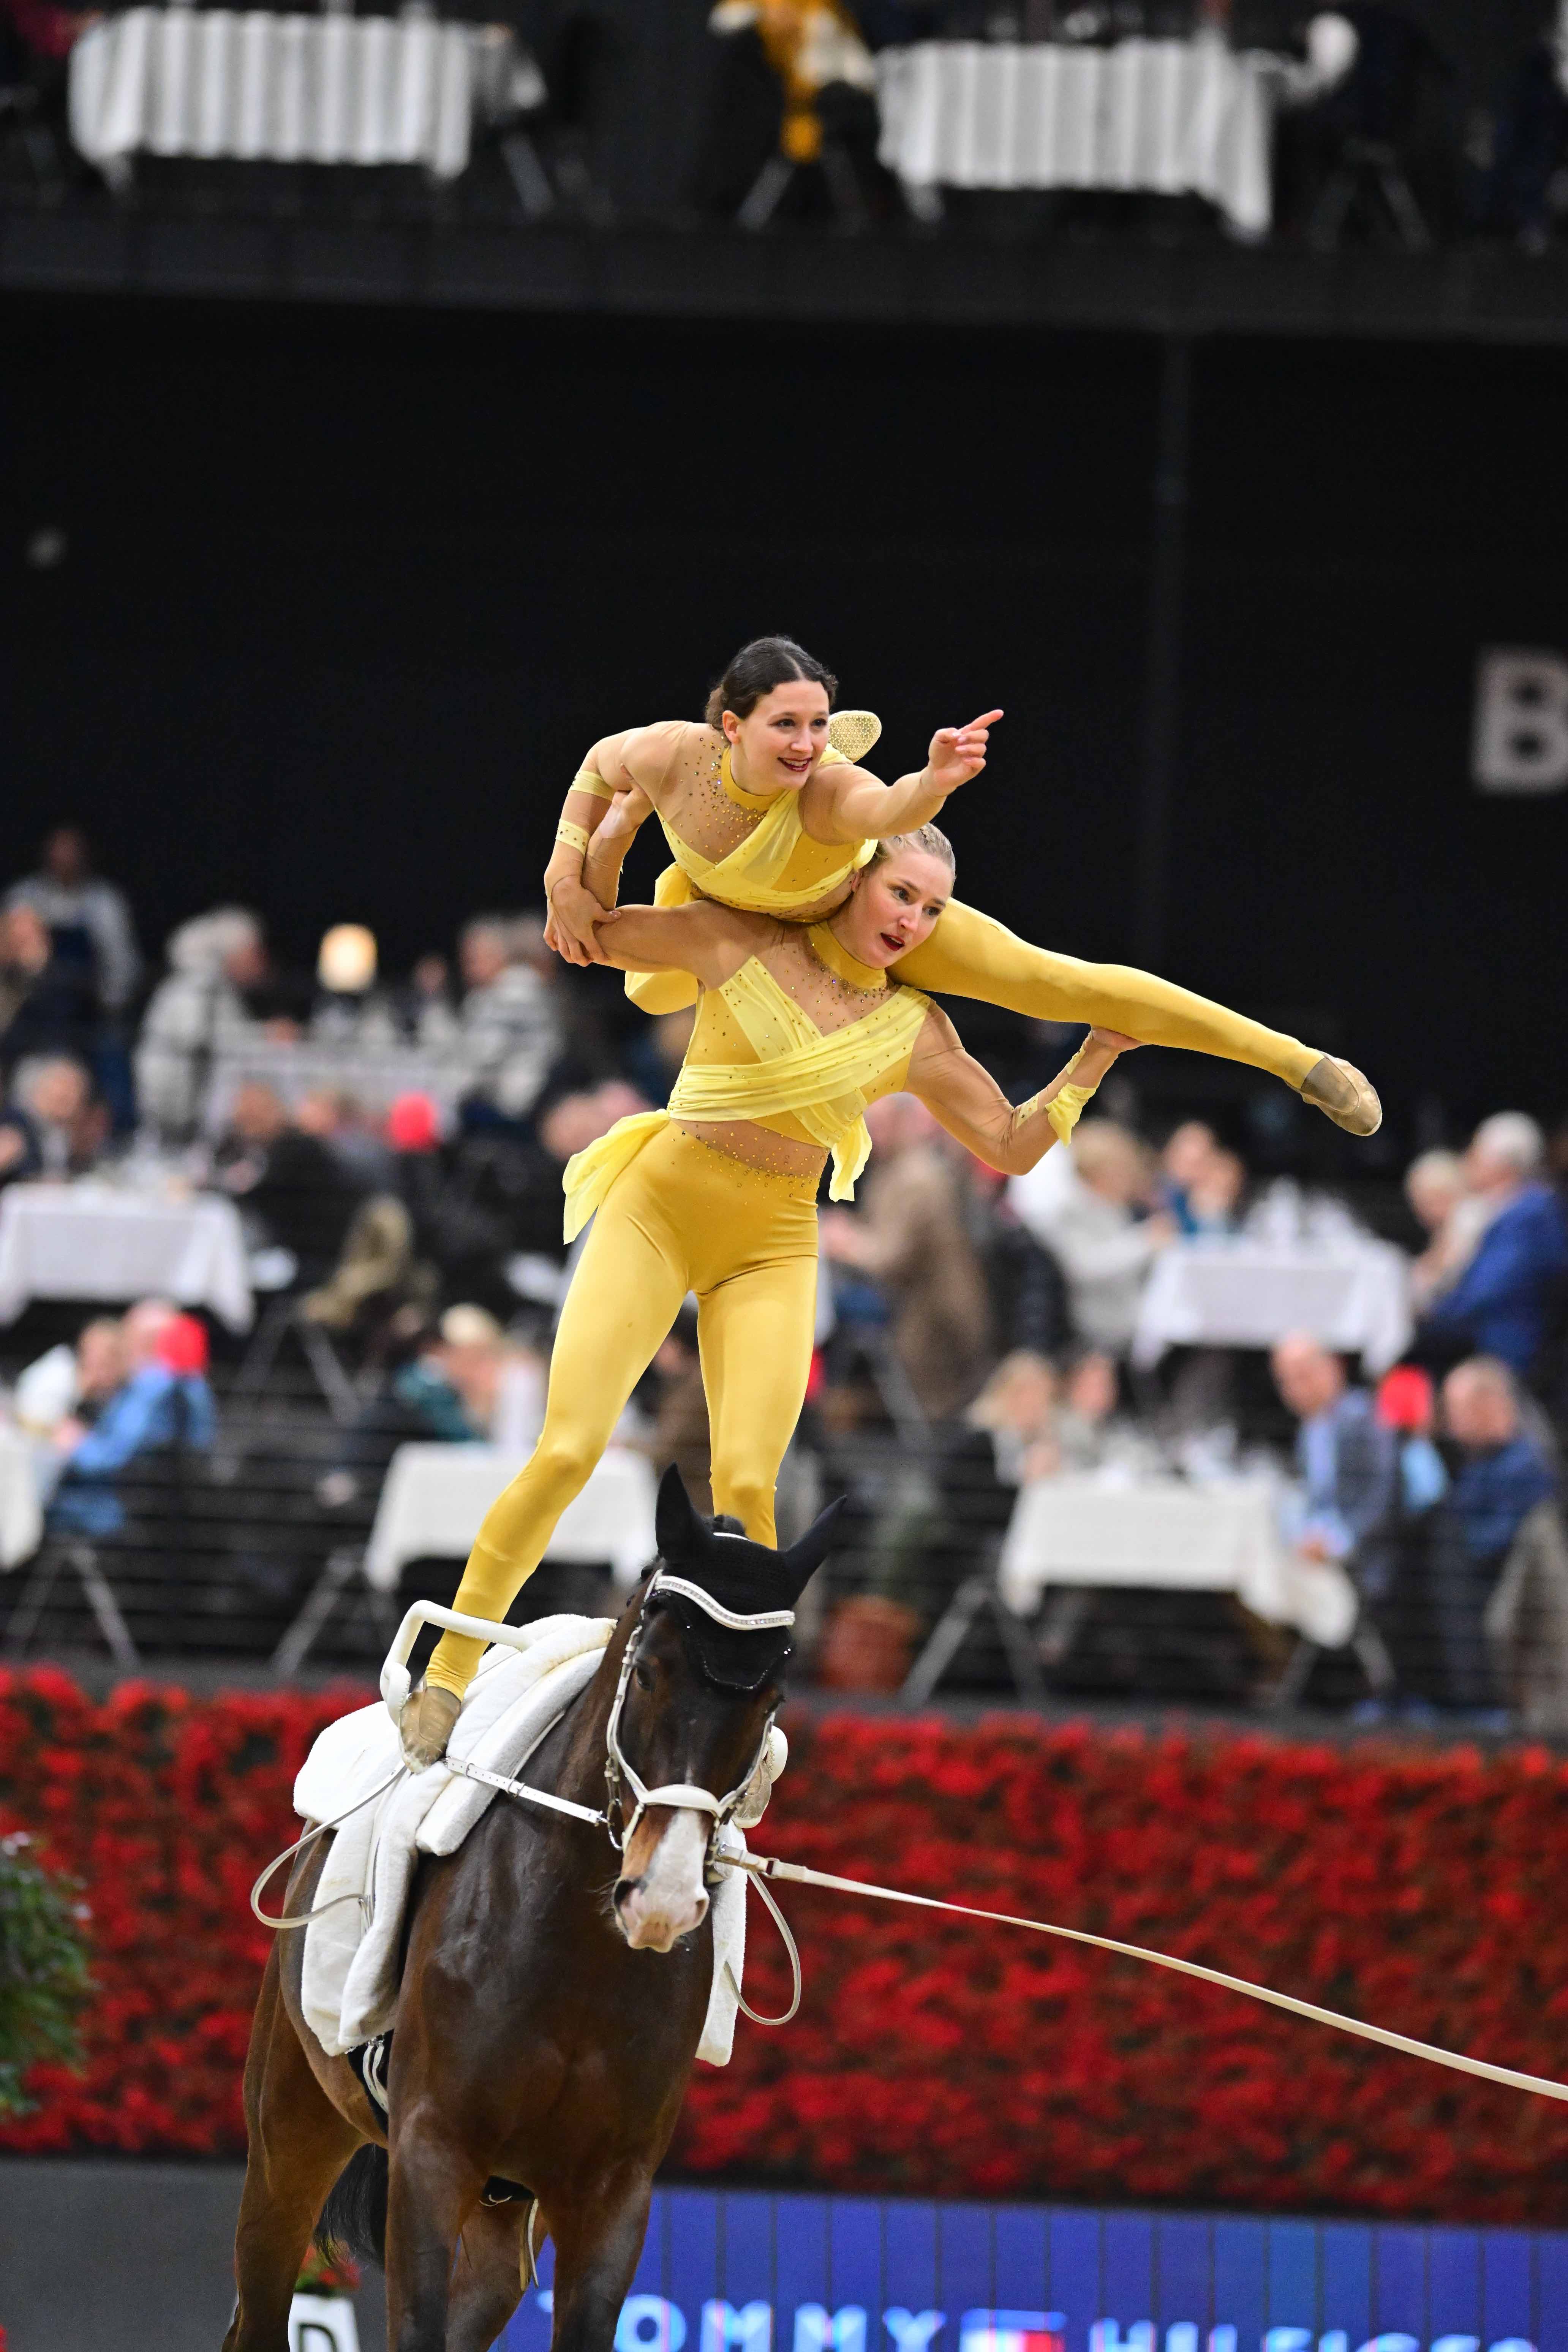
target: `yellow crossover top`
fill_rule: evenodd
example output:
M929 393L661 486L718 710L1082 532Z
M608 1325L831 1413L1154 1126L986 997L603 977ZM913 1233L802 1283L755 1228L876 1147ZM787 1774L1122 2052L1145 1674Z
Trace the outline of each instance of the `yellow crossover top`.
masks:
M789 919L794 909L820 903L875 855L875 841L831 845L816 842L803 830L799 792L785 790L771 796L745 793L733 781L730 748L724 747L719 775L725 794L738 808L762 817L754 830L721 859L710 860L683 840L660 813L659 820L676 865L658 877L654 903L664 906L684 903L698 894L743 910L766 912ZM830 744L821 764L848 764L846 752Z
M735 1119L762 1122L831 1150L833 1161L830 1198L850 1200L871 1148L863 1116L872 1089L908 1063L931 1003L921 991L897 983L861 1018L825 1034L755 956L720 988L703 992L689 1052L666 1110L627 1117L569 1162L563 1174L565 1239L572 1241L601 1204L611 1183L673 1116L713 1123Z

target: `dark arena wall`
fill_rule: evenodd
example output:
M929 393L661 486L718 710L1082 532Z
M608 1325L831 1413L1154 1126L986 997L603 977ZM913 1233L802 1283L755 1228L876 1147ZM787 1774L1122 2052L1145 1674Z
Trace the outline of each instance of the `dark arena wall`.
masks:
M563 782L597 731L697 707L712 675L743 635L782 625L840 667L845 698L884 713L883 772L920 761L931 727L1005 704L991 771L950 813L964 895L1061 948L1140 961L1351 1052L1386 1083L1399 1128L1434 1097L1458 1120L1505 1099L1552 1115L1563 1106L1551 1045L1568 1013L1561 908L1568 798L1481 795L1470 777L1477 658L1490 646L1568 650L1559 461L1568 356L1557 351L1207 339L1192 345L1185 539L1167 533L1162 575L1178 660L1157 893L1141 882L1155 521L1157 450L1174 457L1169 347L1152 335L543 320L14 298L5 307L4 630L9 658L0 864L17 872L46 822L79 812L158 940L174 920L225 896L264 908L287 957L305 962L329 920L369 919L395 966L446 939L476 900L535 898Z

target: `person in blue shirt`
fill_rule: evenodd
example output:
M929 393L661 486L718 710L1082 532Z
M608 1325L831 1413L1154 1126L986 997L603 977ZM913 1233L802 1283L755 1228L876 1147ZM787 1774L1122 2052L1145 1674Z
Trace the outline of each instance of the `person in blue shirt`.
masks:
M1309 1334L1296 1333L1280 1339L1271 1353L1273 1378L1282 1400L1298 1419L1297 1464L1301 1484L1300 1502L1289 1532L1295 1549L1307 1559L1342 1562L1368 1599L1380 1598L1393 1573L1393 1561L1381 1539L1394 1514L1398 1475L1398 1449L1394 1433L1378 1418L1373 1398L1364 1390L1349 1387L1342 1358Z
M49 1533L102 1541L122 1535L128 1525L126 1496L135 1486L133 1465L153 1455L210 1449L216 1433L216 1409L205 1377L206 1339L201 1324L164 1301L148 1300L131 1309L123 1322L130 1376L107 1403L90 1431L68 1423L60 1433L67 1444L66 1464L47 1516Z
M1489 1211L1489 1222L1469 1264L1452 1287L1429 1307L1419 1329L1418 1349L1439 1361L1472 1352L1499 1360L1522 1379L1529 1375L1542 1349L1553 1297L1568 1277L1568 1232L1557 1196L1541 1178L1545 1150L1540 1129L1525 1114L1504 1112L1487 1119L1477 1131L1465 1160L1469 1190Z
M1458 1454L1458 1468L1447 1495L1438 1507L1439 1537L1430 1555L1426 1602L1436 1690L1447 1706L1474 1710L1494 1708L1499 1703L1485 1637L1485 1607L1502 1575L1513 1542L1532 1509L1557 1490L1556 1472L1544 1446L1527 1428L1511 1368L1496 1358L1474 1357L1453 1369L1442 1386L1444 1426Z

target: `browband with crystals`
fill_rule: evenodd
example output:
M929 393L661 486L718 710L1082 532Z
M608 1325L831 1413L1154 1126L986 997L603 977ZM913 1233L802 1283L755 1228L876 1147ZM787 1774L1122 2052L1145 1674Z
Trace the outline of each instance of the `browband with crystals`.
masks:
M726 1609L701 1587L683 1578L660 1570L655 1576L649 1587L649 1597L659 1591L674 1592L695 1602L715 1622L731 1630L746 1632L776 1630L790 1627L796 1622L794 1610L778 1610L744 1616Z

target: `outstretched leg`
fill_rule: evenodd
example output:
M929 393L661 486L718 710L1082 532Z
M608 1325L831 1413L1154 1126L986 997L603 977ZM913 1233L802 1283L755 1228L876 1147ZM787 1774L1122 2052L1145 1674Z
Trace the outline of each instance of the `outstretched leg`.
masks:
M253 2023L244 2084L249 2148L236 2242L237 2310L224 2343L224 2352L287 2352L289 2315L295 2283L321 2206L340 2171L360 2142L360 2135L334 2106L314 2076L283 2003L277 1945L269 1958Z
M561 1316L552 1357L544 1425L534 1454L486 1514L454 1600L457 1612L501 1620L516 1593L542 1559L561 1513L583 1487L608 1442L630 1393L673 1323L690 1280L682 1246L643 1167L652 1146L617 1179L595 1221ZM426 1674L426 1685L463 1695L483 1653L483 1642L446 1633L437 1648Z
M1352 1133L1373 1132L1381 1117L1375 1095L1365 1080L1318 1049L1152 975L1121 965L1099 965L1030 945L988 917L955 900L946 908L931 939L891 967L897 977L928 991L986 1001L1036 1019L1086 1023L1119 1030L1144 1043L1184 1048L1251 1065L1282 1079Z

